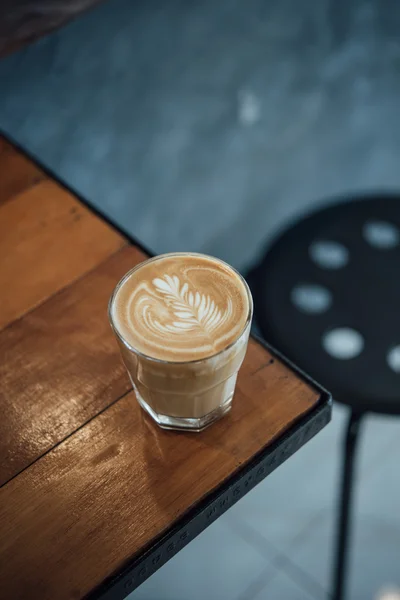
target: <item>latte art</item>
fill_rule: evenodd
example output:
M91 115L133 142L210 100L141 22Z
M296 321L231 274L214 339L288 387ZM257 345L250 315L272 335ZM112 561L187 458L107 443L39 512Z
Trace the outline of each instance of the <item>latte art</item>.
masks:
M229 319L232 315L232 298L227 298L227 306L225 310L221 311L209 295L202 294L197 291L190 291L188 283L181 284L178 276L165 275L165 279L154 278L153 284L161 298L155 295L147 300L154 300L143 307L143 317L147 326L160 334L181 334L190 331L199 330L200 334L210 334ZM168 307L168 320L164 323L157 320L163 312L158 306L160 302ZM155 310L151 311L155 303Z
M116 293L114 313L119 332L125 340L140 352L157 359L178 361L200 359L218 352L230 344L244 329L249 311L249 299L247 287L241 277L230 267L221 261L201 255L176 253L159 257L140 266L127 276Z
M139 404L162 428L200 431L230 411L238 372L245 357L250 330L252 313L252 299L247 284L235 270L224 262L205 255L190 253L176 253L163 255L144 262L125 275L116 287L110 299L109 310L110 323L114 331Z

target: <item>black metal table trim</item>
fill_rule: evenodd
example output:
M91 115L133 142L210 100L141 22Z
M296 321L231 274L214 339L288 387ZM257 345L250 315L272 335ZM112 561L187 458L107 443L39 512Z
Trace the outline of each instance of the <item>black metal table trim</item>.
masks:
M127 563L118 574L111 576L86 596L86 600L122 600L162 566L232 506L326 426L331 419L332 405L332 397L325 389L262 339L253 334L254 338L275 357L285 364L303 380L319 392L320 398L314 408L287 430L285 434L262 450L217 489L211 493L200 503L190 510L181 518L159 539L146 548L141 554ZM154 254L90 203L48 168L35 156L27 151L7 134L0 132L7 140L42 169L50 177L76 197L93 212L150 257Z

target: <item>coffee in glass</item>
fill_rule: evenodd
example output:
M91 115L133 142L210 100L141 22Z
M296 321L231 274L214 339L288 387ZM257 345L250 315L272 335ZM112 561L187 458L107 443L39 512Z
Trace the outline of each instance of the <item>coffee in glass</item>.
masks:
M162 255L141 263L125 275L115 288L109 304L109 317L139 403L162 428L200 431L230 410L238 371L245 356L251 323L253 305L249 288L241 275L223 261L209 256L193 253L173 253Z

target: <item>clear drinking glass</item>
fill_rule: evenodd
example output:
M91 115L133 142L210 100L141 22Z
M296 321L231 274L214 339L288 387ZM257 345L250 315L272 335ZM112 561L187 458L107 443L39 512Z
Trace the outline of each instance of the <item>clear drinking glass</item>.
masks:
M240 280L245 287L248 297L248 315L241 333L227 347L212 355L196 360L176 362L162 360L144 354L132 346L122 335L113 316L113 306L117 292L124 285L131 275L149 261L145 261L127 273L116 286L109 303L109 320L116 337L121 353L138 401L142 407L154 420L159 426L165 429L200 431L224 415L231 409L237 375L246 353L253 311L252 296L247 284L240 274L227 265ZM155 257L151 261L159 259Z

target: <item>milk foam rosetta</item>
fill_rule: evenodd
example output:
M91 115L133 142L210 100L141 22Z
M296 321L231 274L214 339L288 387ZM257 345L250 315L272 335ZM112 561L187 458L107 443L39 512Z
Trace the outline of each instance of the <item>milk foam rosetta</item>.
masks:
M202 255L178 253L161 256L143 264L126 276L117 290L112 307L113 318L119 334L132 346L140 352L154 358L171 361L197 360L215 354L236 340L243 330L248 320L250 303L248 289L241 277L230 267L221 261Z

